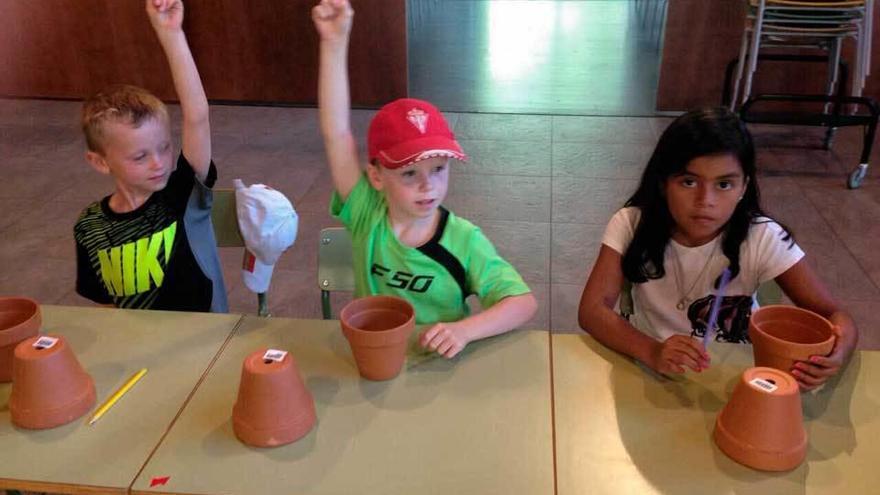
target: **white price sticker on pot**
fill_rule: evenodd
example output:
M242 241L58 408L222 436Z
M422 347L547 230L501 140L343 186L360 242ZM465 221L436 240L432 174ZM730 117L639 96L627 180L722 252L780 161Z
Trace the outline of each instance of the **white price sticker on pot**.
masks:
M280 362L284 359L288 352L274 349L268 349L265 353L263 357L263 361L270 361Z
M755 378L750 381L750 383L759 389L767 393L771 393L777 390L778 387L772 382L768 380L760 378Z
M35 348L39 350L47 349L52 347L58 342L58 338L46 336L42 336L35 341L32 345Z

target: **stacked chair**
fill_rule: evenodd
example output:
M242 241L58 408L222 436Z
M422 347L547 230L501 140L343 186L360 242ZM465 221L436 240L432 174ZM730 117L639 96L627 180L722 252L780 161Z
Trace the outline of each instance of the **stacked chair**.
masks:
M728 65L722 103L737 111L746 123L821 126L826 128L824 148L830 149L835 130L844 126L862 126L864 130L860 162L849 175L847 185L850 189L858 188L865 177L880 113L880 107L873 99L861 96L871 68L870 57L874 0L743 0L747 9L745 26L738 58ZM772 94L752 95L753 78L760 60L807 62L827 62L828 66L825 94ZM841 58L841 49L846 38L854 41L854 61L851 72ZM780 106L793 109L804 103L817 106L817 111L810 113L802 111L779 111ZM852 80L848 95L845 89L847 77Z
M851 37L855 42L855 62L852 80L851 96L860 96L867 77L870 73L870 51L872 24L873 0L747 0L748 11L730 104L731 108L743 103L750 97L754 72L757 66L759 52L764 48L793 48L813 47L821 49L827 53L829 62L827 95L832 95L838 79L842 41ZM740 94L740 86L744 86Z

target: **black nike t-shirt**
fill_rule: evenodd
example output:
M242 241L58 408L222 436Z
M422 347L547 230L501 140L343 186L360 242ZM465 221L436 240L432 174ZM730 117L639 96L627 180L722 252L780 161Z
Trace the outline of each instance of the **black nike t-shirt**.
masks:
M109 196L88 206L81 214L74 227L77 250L77 276L76 289L79 294L98 303L114 305L121 308L227 312L226 297L210 219L211 189L216 179L216 169L212 162L204 185L198 182L191 166L181 154L165 188L154 193L142 206L131 212L117 213L109 209Z

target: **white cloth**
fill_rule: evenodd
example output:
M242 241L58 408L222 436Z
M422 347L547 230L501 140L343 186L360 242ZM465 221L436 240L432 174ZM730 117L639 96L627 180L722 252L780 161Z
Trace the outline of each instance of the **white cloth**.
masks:
M242 274L245 285L255 293L265 293L269 287L274 266L284 251L294 244L298 229L298 217L291 203L281 192L261 184L245 186L240 179L234 179L237 216L240 231L246 246L242 270Z
M714 281L729 264L721 249L721 235L708 243L697 247L686 247L671 239L664 260L665 276L659 279L649 279L646 283L633 284L632 292L634 307L633 325L645 333L661 341L675 334L691 335L695 324L688 316L689 305L680 311L675 305L693 285L687 296L690 305L714 293ZM725 300L730 296L743 296L752 297L760 284L776 278L797 263L804 255L800 247L788 240L783 240L784 232L781 226L770 218L762 218L751 226L749 232L740 249L740 274L730 282L725 293ZM632 241L641 211L633 206L616 211L607 226L601 242L623 256ZM676 282L677 274L683 274L682 281ZM677 265L679 260L681 264L681 271ZM678 261L672 251L677 253Z

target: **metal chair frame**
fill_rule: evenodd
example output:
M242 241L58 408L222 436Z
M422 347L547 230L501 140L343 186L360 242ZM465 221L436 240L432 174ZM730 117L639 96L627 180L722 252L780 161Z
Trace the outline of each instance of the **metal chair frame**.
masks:
M321 291L322 314L324 319L332 319L332 311L330 299L330 293L334 291L354 291L355 285L354 272L352 262L352 244L350 234L345 228L337 227L322 228L319 238L318 255L318 286Z
M832 95L837 81L837 71L842 43L845 38L850 37L856 39L856 60L851 95L860 96L870 69L870 52L872 24L873 0L828 0L823 2L795 0L748 0L747 25L744 29L732 95L729 104L732 109L746 102L751 94L754 73L757 67L761 47L815 47L825 50L829 55L829 64L826 95ZM745 72L745 84L741 83ZM740 96L740 85L744 86Z

